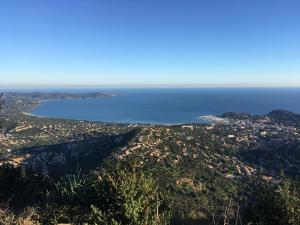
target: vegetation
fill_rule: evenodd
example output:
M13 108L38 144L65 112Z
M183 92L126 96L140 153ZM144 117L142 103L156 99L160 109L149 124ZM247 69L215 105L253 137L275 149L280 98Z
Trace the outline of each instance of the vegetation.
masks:
M37 222L39 219L39 217L36 212L35 209L31 208L28 208L21 213L20 214L16 214L11 211L7 208L8 207L3 205L1 206L0 207L0 224L3 225L36 225L40 224Z
M40 176L32 171L14 167L7 165L0 167L0 184L1 202L9 204L5 208L1 208L0 217L3 220L2 224L21 224L21 222L15 222L16 214L21 211L17 219L33 219L32 224L51 224L64 223L81 224L85 223L92 224L115 224L121 225L150 224L148 225L168 224L168 215L166 206L164 204L164 196L159 191L156 183L153 178L138 171L133 167L114 167L108 162L111 168L107 169L102 168L89 174L84 174L80 172L68 175L59 179ZM34 213L28 214L28 207L34 207ZM14 213L7 209L8 207L14 210Z
M18 167L16 168L11 165L2 165L0 168L0 199L2 203L7 203L11 206L17 211L21 211L28 207L33 207L37 205L42 206L46 204L46 200L50 197L50 192L54 190L53 180L48 177L45 177L29 169L25 169Z
M163 195L159 193L157 185L152 177L151 177L139 172L134 168L120 169L109 171L102 171L98 176L96 184L96 189L102 191L98 191L98 198L103 201L101 205L92 205L92 221L96 224L124 224L141 225L148 224L150 225L167 224L168 218L167 212L163 204Z
M253 189L251 194L249 197L244 209L244 219L249 223L261 225L300 225L300 195L299 188L296 183L284 177L279 183L268 183L264 181L257 181L253 183Z
M300 126L300 115L296 114L293 113L285 110L275 110L268 114L274 121L280 123L291 126L295 126L299 128Z
M172 211L169 211L172 206L168 200L169 196L158 188L157 183L151 176L145 174L134 165L115 164L109 159L101 169L85 174L79 171L75 174L70 174L60 178L43 177L30 170L21 169L6 165L0 167L0 185L1 191L0 224L52 224L65 223L78 224L129 225L150 225L171 224L199 224L191 220L187 221L175 220L170 218ZM213 208L206 204L190 212L196 215L202 212L206 206L212 215L200 224L246 224L267 225L300 225L300 191L299 184L283 176L277 183L271 183L258 178L244 183L244 187L240 189L242 199L236 200L232 198Z

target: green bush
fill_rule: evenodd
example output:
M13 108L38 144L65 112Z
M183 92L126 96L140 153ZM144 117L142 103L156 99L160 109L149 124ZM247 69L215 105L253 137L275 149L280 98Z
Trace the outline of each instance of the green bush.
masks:
M45 204L50 194L54 187L52 180L48 177L43 176L37 173L32 170L19 167L15 167L6 163L5 165L0 166L0 201L5 202L9 202L12 207L16 209L21 209L25 208L29 206L41 205Z
M81 224L86 223L90 224L133 225L149 225L168 224L168 219L165 206L163 204L164 197L159 193L155 180L151 177L144 174L140 171L138 171L129 166L121 167L111 164L107 164L106 168L88 175L83 174L79 172L62 178L57 182L54 196L56 207L52 207L47 213L46 217L48 221L55 221L52 223L68 223Z
M260 181L254 184L254 189L252 193L251 192L251 197L248 201L248 205L244 211L244 216L247 220L253 224L262 225L300 225L300 196L294 185L288 180L286 179L277 184Z
M91 177L81 173L81 171L77 171L79 172L75 174L69 174L64 177L63 177L55 184L57 193L58 195L54 197L56 197L59 204L70 205L82 205L87 206L92 201L94 192L93 186L93 182L91 178Z
M92 222L96 224L98 223L109 224L111 223L116 224L141 225L146 225L167 224L168 222L166 210L163 206L162 197L159 193L156 183L153 178L135 170L136 169L126 169L111 171L113 172L102 171L99 175L95 187L98 191L99 196L98 197L101 202L101 205L93 205L92 208L93 215L91 218Z

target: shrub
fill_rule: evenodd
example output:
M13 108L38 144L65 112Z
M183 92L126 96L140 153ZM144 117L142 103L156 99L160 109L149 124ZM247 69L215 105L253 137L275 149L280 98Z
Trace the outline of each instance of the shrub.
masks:
M244 217L253 224L264 225L300 225L300 198L299 194L296 190L292 183L288 180L284 180L277 184L260 181L254 184L254 189L250 199L244 213Z
M166 224L167 218L165 210L162 204L162 197L159 193L155 182L153 178L135 170L134 168L127 168L108 172L103 170L99 175L95 187L98 191L98 198L101 202L101 205L97 206L93 205L91 207L92 211L92 215L91 219L93 223L101 222L102 223L123 224L142 225L147 224L151 225L160 224Z
M3 202L7 202L9 199L9 203L16 209L21 209L39 204L45 204L46 200L48 197L49 193L54 187L52 181L49 177L45 177L37 173L32 170L19 167L15 167L6 163L5 165L0 166L0 200Z
M0 206L0 224L3 225L37 225L39 224L38 220L38 216L35 209L31 208L27 208L24 212L19 215L16 215L7 208L9 207L1 205L3 206Z

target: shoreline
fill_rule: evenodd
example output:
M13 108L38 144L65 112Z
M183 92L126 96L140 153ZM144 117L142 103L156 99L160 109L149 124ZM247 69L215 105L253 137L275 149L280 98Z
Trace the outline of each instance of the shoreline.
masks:
M195 124L200 125L213 124L213 121L206 119L204 119L204 118L212 116L212 117L216 117L217 116L208 115L196 117L198 118L196 119L200 122L194 122L170 123L165 123L140 121L142 122L112 122L96 120L78 119L74 119L62 117L52 117L37 115L30 112L22 111L21 114L27 116L39 118L50 119L57 119L75 121L85 121L93 123L115 124L126 125L130 125L153 126L178 126L191 125ZM206 121L204 122L199 121L200 120Z
M41 118L47 118L47 117L36 115L33 114L28 112L22 111L21 113L24 115L29 116Z
M220 117L215 115L205 115L203 116L199 116L198 119L203 119L201 120L207 121L211 123L222 124L227 124L229 123L229 119Z
M69 98L49 99L45 99L33 100L35 101L33 107L30 108L25 111L21 110L20 112L22 115L34 117L38 118L51 119L60 119L64 120L81 121L85 121L93 123L117 124L124 125L131 125L152 126L178 126L189 125L193 124L204 125L208 123L212 123L212 121L205 119L203 119L212 115L199 116L196 121L192 122L172 123L149 122L145 121L135 122L125 122L127 121L121 122L111 122L98 120L78 119L74 119L63 117L51 117L33 114L32 110L38 107L45 102L53 101L72 100L82 100L93 99L108 98L113 97L124 96L119 94L118 95L114 95L105 97L99 97L95 98L91 97L83 98ZM200 121L203 120L203 122Z

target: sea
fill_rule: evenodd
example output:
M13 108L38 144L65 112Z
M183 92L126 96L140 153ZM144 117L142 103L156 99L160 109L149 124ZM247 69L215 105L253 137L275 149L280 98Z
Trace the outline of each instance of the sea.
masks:
M300 113L300 88L185 88L150 88L146 89L138 88L127 89L123 88L117 89L105 89L81 89L67 90L71 92L90 92L99 91L105 93L119 93L120 96L106 98L90 99L76 99L54 100L43 102L36 108L31 113L38 116L53 118L59 118L117 123L144 124L173 124L196 123L207 123L200 116L213 115L217 116L227 112L245 112L253 114L266 114L276 109L282 109L291 111L296 113ZM65 90L52 90L51 91L59 91L64 92Z

